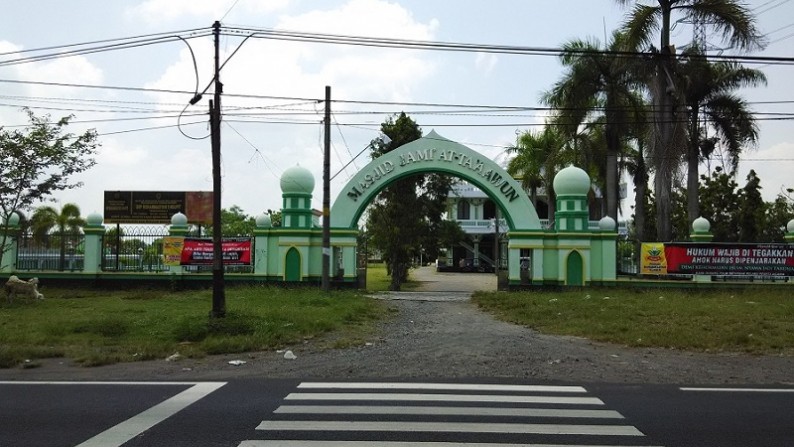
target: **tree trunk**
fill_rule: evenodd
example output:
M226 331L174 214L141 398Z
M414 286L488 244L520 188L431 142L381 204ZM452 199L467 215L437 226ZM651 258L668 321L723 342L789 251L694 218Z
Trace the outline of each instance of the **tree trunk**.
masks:
M618 218L618 204L617 194L618 188L617 173L618 169L617 164L617 154L610 149L608 155L607 154L606 190L607 215L617 222Z
M693 106L691 111L690 124L690 136L687 151L687 163L688 167L687 182L687 203L688 221L690 225L699 217L699 151L699 131L698 127L699 113L697 106Z
M640 151L638 158L637 169L635 177L635 215L634 220L636 241L635 244L634 256L638 266L640 263L641 249L642 243L646 241L645 228L646 215L645 204L645 197L648 186L648 174L645 166L642 152ZM641 275L640 270L637 275Z

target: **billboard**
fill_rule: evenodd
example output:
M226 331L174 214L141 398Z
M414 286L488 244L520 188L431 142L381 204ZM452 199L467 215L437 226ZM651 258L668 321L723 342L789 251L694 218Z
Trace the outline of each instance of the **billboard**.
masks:
M203 238L184 238L181 253L180 265L212 265L214 257L212 240ZM224 265L251 265L251 238L230 238L222 240L222 256Z
M646 274L733 275L760 276L794 276L794 246L783 244L706 243L652 243L643 245L641 260L641 273ZM663 245L663 250L658 249Z
M207 191L104 191L104 223L139 224L169 224L173 215L180 212L186 215L189 223L200 225L208 225L212 224L213 192Z

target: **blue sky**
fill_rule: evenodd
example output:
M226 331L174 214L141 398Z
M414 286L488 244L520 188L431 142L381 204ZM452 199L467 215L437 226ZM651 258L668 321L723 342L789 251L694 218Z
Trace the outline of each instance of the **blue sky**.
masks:
M557 57L354 47L248 39L220 74L225 87L224 107L239 114L242 107L277 107L294 115L279 117L280 123L263 122L262 116L226 120L223 129L223 207L238 205L250 216L281 207L279 177L284 170L298 163L312 171L317 180L313 207L321 209L322 135L322 105L307 101L236 97L232 94L315 99L323 98L325 85L331 85L333 100L516 106L539 106L539 96L563 75ZM405 39L557 48L572 38L594 37L601 40L621 23L627 11L610 0L535 0L531 1L415 0L149 0L143 1L41 0L34 2L8 2L0 19L0 60L18 59L20 50L209 27L217 19L228 27L258 28ZM102 211L103 190L212 190L210 139L195 140L182 135L176 127L142 130L157 126L171 126L191 95L0 82L0 125L9 126L25 124L20 105L58 117L74 112L76 121L100 120L73 125L74 132L94 126L102 136L96 166L80 177L85 186L56 195L58 203L76 202L85 214ZM0 80L33 81L187 91L193 91L196 81L190 54L184 42L175 42L25 64L0 65ZM513 143L517 132L535 128L543 122L543 112L521 112L520 116L444 116L420 113L425 108L334 103L332 173L336 172L376 136L379 125L389 114L406 110L427 133L432 129L496 160L504 161L503 148ZM751 168L761 177L766 199L771 200L783 186L794 187L794 128L790 120L762 121L760 146L747 153L738 173L740 185ZM789 0L756 0L747 3L758 15L759 29L769 35L770 47L758 55L792 57L794 3ZM764 66L770 85L742 92L756 112L787 113L794 104L765 104L756 102L794 100L791 66ZM210 37L189 40L197 59L201 89L211 80L212 48ZM332 182L333 199L356 169L367 162L365 154ZM232 36L221 39L222 59L226 58L243 40ZM682 23L673 35L679 46L691 41L691 27ZM189 136L202 137L208 133L205 123L182 127ZM206 113L208 95L187 113ZM203 121L203 116L185 116L184 121ZM136 108L149 109L147 113L129 113Z

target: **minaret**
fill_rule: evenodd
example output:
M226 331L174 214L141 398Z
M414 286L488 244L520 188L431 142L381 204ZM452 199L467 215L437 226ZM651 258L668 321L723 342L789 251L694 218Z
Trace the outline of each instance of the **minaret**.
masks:
M312 194L315 184L314 178L310 171L298 165L285 170L280 180L283 201L282 212L282 228L301 229L310 229L313 225L313 220L311 204Z

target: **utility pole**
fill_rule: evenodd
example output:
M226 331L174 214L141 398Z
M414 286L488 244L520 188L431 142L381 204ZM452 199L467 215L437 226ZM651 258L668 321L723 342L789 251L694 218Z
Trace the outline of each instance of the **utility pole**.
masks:
M222 247L221 210L221 165L220 161L221 145L220 125L221 117L221 95L223 86L219 78L220 73L219 44L220 22L216 20L213 25L215 68L214 73L214 100L210 102L211 151L212 155L213 187L213 217L212 221L213 231L213 258L212 269L213 279L212 310L210 314L210 318L224 318L226 313L225 304L224 275Z
M331 255L330 238L330 126L330 111L331 87L326 85L325 90L324 140L323 179L323 214L322 251L322 290L327 293L330 289L330 259Z

